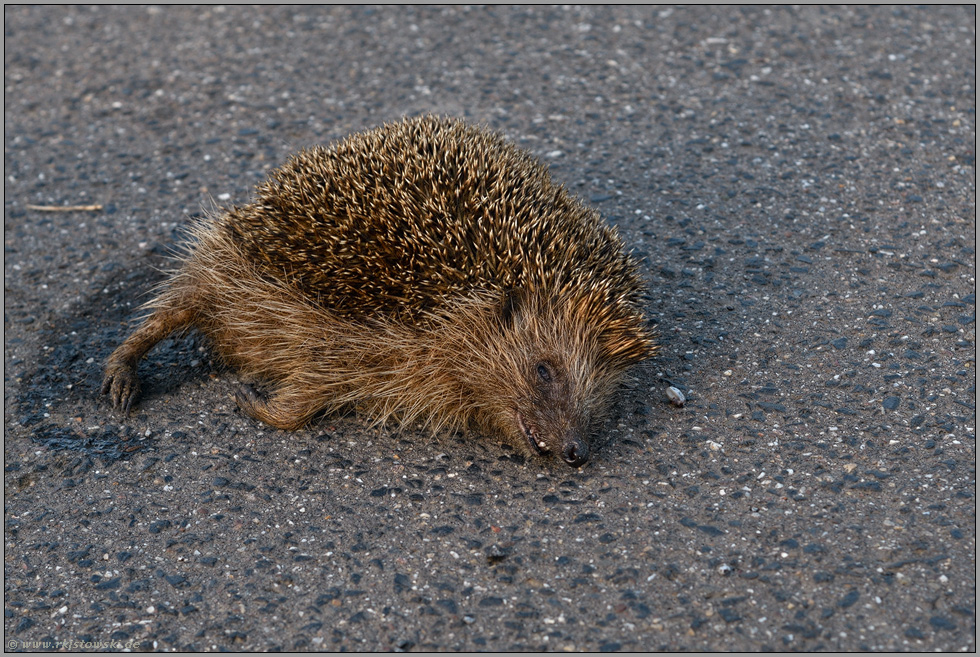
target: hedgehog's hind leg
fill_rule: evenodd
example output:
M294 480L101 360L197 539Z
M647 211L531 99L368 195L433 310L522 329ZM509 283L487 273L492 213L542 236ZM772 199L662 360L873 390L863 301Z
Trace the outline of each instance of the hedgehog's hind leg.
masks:
M175 330L187 327L193 323L194 315L192 310L167 307L156 309L111 355L106 362L104 379L101 388L101 394L108 394L112 406L128 414L133 404L139 397L140 389L137 368L139 360L156 344Z
M236 394L236 401L243 412L251 417L276 428L291 431L302 429L316 413L323 409L323 404L310 395L291 390L284 386L275 391L266 399L250 385L244 385Z

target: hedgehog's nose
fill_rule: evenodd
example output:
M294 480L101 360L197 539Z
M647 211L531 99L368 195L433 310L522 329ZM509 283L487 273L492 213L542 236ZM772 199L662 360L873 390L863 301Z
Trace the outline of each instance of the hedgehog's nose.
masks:
M562 450L562 456L566 463L573 467L578 467L585 464L589 458L589 448L587 444L578 438L569 438L564 444Z

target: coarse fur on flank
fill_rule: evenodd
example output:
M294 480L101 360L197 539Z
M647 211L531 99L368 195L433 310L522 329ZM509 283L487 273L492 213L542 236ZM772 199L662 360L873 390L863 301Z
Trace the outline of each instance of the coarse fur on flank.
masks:
M530 454L557 454L574 466L589 458L589 435L629 366L655 353L655 343L640 310L642 283L618 236L599 216L552 182L544 166L492 133L452 120L421 116L352 136L329 148L316 147L295 156L258 188L255 201L193 225L185 254L161 293L148 304L149 317L108 359L103 389L116 405L127 410L140 393L135 365L147 350L172 331L193 326L210 339L217 355L247 378L268 385L268 397L247 386L236 399L246 413L275 427L298 430L319 413L353 407L379 422L421 422L433 429L469 429L504 438Z

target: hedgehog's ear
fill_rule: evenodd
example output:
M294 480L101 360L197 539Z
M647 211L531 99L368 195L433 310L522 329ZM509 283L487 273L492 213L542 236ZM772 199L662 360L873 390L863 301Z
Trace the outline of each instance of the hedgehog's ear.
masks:
M520 309L521 303L521 295L519 291L514 289L506 289L500 304L500 319L503 326L507 328L511 328Z

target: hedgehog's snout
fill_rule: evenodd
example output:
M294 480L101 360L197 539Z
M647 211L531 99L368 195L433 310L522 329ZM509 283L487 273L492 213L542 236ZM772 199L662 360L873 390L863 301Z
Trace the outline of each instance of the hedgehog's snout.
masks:
M590 449L588 443L580 437L577 432L570 431L560 441L560 452L562 459L572 467L579 467L588 462L590 455ZM522 414L518 412L517 421L520 429L531 448L532 452L540 456L545 456L551 453L548 443L534 425L526 421Z
M562 446L562 457L566 463L573 467L579 467L588 462L590 454L589 446L586 442L575 436L570 436L565 439Z

